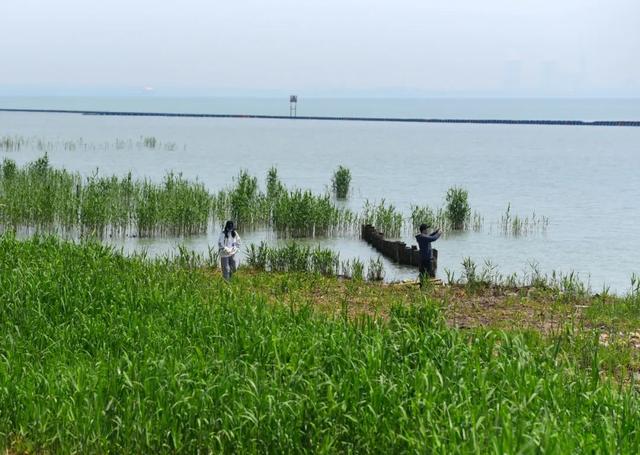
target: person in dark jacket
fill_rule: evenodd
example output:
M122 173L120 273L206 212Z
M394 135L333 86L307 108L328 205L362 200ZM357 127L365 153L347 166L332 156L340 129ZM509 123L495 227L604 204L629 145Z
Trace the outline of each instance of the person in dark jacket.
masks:
M421 224L419 228L420 232L416 237L416 240L419 246L421 257L421 262L419 268L419 275L421 287L427 273L429 277L435 277L435 273L433 269L432 260L432 250L431 243L437 240L441 235L441 231L439 228L429 234L428 233L430 226L426 224Z

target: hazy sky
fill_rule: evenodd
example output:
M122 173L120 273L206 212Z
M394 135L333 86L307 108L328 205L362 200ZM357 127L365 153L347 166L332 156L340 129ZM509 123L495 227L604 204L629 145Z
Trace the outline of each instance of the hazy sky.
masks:
M331 95L368 94L527 96L640 96L640 0L232 0L228 1L206 0L0 0L0 93L141 92L151 86L156 94L206 94L291 92Z

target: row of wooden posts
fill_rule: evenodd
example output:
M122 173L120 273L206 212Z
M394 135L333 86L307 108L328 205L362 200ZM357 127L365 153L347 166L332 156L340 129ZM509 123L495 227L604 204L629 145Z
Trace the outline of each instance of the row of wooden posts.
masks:
M392 241L384 239L384 233L377 231L375 227L369 224L362 225L361 232L362 239L372 246L384 256L393 261L404 265L419 266L421 259L417 245L407 246L405 242L397 241ZM437 267L438 251L432 248L432 261L434 272Z

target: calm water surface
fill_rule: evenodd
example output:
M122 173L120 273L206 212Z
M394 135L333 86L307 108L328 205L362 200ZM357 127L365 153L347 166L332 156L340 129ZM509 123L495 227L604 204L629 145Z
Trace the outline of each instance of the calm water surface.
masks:
M91 149L70 151L58 146L48 153L52 164L89 175L98 169L101 174L124 174L130 171L136 176L160 180L168 170L177 170L215 190L229 186L241 167L263 180L269 167L277 166L283 182L291 187L309 188L315 192L326 192L334 169L340 164L351 168L353 192L347 206L359 210L366 199L375 202L384 198L408 215L411 204L442 207L447 189L455 184L469 189L471 207L485 217L482 231L451 235L436 242L440 252L439 275L444 277L445 268L460 274L462 259L470 257L480 264L490 259L503 274L530 272L529 263L537 263L541 271L576 272L597 291L605 285L618 292L627 292L632 273L640 273L640 128L494 125L418 124L375 124L359 122L103 117L56 114L0 113L0 134L36 137L51 142L82 139ZM483 112L478 100L470 101L469 115L462 115L461 100L452 101L449 107L440 99L440 116L514 118L639 119L637 103L611 100L599 107L597 102L570 104L563 110L539 101L532 103L534 116L506 115L527 112L526 101L503 103L501 110L489 101ZM509 203L514 214L545 216L551 220L546 231L516 238L502 234L497 223ZM377 253L357 238L313 239L340 252L341 259L377 257ZM142 247L156 254L174 249L180 238L149 239L127 239L115 242L129 250ZM175 150L114 149L116 139L137 141L142 136L154 136L163 142L176 143ZM319 114L379 115L371 99L349 109L341 105L340 112L313 112ZM1 153L21 164L37 159L42 153L34 148ZM388 280L415 277L415 270L385 262ZM203 252L217 237L217 233L186 239L187 246ZM58 106L36 106L73 109L92 100L57 100ZM270 237L266 232L244 233L245 244ZM19 106L16 100L0 99L0 107L34 107L25 101ZM182 102L183 113L207 100ZM265 107L254 101L252 113L272 113ZM388 101L401 116L411 108ZM424 104L411 115L429 116ZM103 109L95 104L84 108ZM142 105L140 111L154 106Z

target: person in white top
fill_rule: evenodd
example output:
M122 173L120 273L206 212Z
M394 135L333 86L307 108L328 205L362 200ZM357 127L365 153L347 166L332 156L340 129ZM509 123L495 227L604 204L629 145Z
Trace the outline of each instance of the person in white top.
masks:
M218 245L221 261L221 266L224 279L228 281L236 270L235 254L239 251L240 243L240 237L235 230L235 227L233 221L227 221L218 241Z

